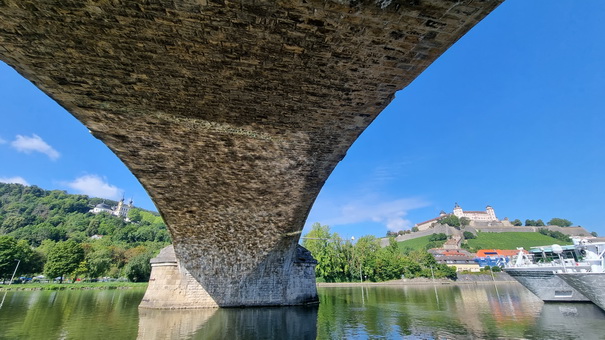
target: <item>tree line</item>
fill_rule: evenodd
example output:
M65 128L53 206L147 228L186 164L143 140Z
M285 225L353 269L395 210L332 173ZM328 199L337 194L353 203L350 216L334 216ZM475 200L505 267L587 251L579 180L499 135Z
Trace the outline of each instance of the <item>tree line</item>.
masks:
M42 274L51 279L75 278L126 277L132 281L147 281L150 271L149 259L171 242L170 235L162 219L158 214L137 208L131 209L128 215L129 221L106 213L94 214L89 212L95 205L104 202L110 205L118 205L115 201L91 198L85 195L72 195L60 190L47 191L35 186L28 186L0 183L0 279L5 280L11 276L18 262L17 277Z
M329 226L318 223L314 223L310 232L303 236L302 245L309 250L318 262L316 269L316 277L326 282L382 281L404 278L428 277L456 279L456 270L444 264L438 264L433 256L425 250L400 250L394 238L389 238L389 246L381 247L380 240L373 236L364 236L356 240L344 240L336 233L330 232Z

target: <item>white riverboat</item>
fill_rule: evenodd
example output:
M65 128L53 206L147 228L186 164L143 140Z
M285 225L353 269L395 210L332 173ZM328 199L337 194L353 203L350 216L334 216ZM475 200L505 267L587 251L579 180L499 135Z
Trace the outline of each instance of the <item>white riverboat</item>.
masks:
M596 260L600 256L602 261L602 254L599 255L599 249L605 248L605 242L592 242L588 239L574 239L574 245L562 246L556 245L541 247L535 247L526 252L521 248L518 255L503 270L537 296L544 301L557 301L561 302L590 301L590 299L560 277L555 274L560 273L587 273L597 271L602 271L603 265Z
M605 243L595 243L593 247L589 247L586 251L586 255L584 260L590 264L590 270L585 272L578 272L566 271L556 274L556 276L581 293L591 301L605 311L605 261L604 257L605 249Z

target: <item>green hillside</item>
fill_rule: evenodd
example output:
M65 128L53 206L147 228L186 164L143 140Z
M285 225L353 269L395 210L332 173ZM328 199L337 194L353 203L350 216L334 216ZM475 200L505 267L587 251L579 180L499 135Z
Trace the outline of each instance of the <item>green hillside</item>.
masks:
M572 242L564 242L558 239L535 232L515 232L493 233L479 232L476 239L467 240L468 246L472 249L515 249L521 247L528 249L533 246L539 246L555 244L566 245ZM420 249L425 249L429 243L430 235L413 239L397 243L400 250L409 249L415 250Z
M476 239L471 239L467 241L470 247L476 249L514 249L521 247L528 249L534 246L541 246L545 245L558 244L562 245L567 244L572 244L572 242L565 242L558 239L535 232L522 232L484 233L479 232Z
M42 273L50 278L63 277L96 278L109 276L114 278L127 277L133 281L147 281L150 270L149 259L171 242L167 228L159 214L134 207L129 211L127 220L107 213L94 214L89 211L98 204L103 203L116 206L117 202L80 195L74 195L58 190L45 190L33 185L29 186L0 183L0 284L5 279L11 277L18 261L17 276L25 275L31 277Z
M410 250L422 250L427 249L427 245L431 242L429 239L432 235L426 235L428 236L424 236L417 238L401 242L398 242L398 246L401 251ZM440 246L445 242L444 241L440 242L435 246ZM433 245L435 245L435 242L432 242L432 244Z

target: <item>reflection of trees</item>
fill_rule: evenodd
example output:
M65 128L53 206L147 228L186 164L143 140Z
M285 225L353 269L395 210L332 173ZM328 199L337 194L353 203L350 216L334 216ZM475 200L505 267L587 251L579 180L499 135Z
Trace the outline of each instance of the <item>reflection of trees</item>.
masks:
M435 296L435 287L406 286L402 287L361 287L320 289L320 306L318 318L318 338L343 338L362 335L379 336L403 336L417 333L419 327L429 327L436 326L443 327L444 323L451 323L448 328L462 328L457 320L453 320L449 317L444 317L439 313L440 309L454 302L454 295L442 293L439 297ZM417 324L420 315L423 323Z
M3 306L0 310L0 339L137 339L137 330L140 339L261 339L265 338L288 339L315 339L317 335L317 306L278 307L272 308L246 308L182 310L139 310L138 305L143 294L141 289L108 290L8 292ZM137 319L141 322L137 328Z
M55 291L11 292L0 313L0 319L2 323L2 336L11 339L89 339L102 336L107 339L116 338L136 338L136 329L131 326L137 320L137 307L142 295L142 290L128 290L84 291Z
M416 285L412 286L370 287L320 288L319 293L321 301L318 318L318 338L374 337L399 337L410 335L432 338L497 338L509 335L522 336L523 332L530 324L535 314L531 303L527 307L519 306L518 290L523 287L501 287L499 293L492 291L494 286L436 286L429 284L424 286Z
M319 288L321 306L297 307L207 309L199 310L139 310L137 306L143 294L141 290L8 292L3 306L0 310L0 338L15 339L96 339L134 339L137 335L137 319L139 339L259 339L263 338L296 339L395 338L409 336L424 338L591 338L605 319L605 313L590 304L544 304L519 285L497 285L479 285L443 286L427 284L426 286L361 286L337 288Z

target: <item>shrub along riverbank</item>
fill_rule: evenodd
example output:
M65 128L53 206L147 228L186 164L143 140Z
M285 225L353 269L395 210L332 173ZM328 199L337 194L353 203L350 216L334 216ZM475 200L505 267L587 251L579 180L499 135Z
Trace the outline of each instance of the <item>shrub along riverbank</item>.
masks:
M87 290L91 289L100 290L125 289L140 288L147 288L147 282L78 282L76 283L35 283L3 285L0 284L0 291L17 290Z

